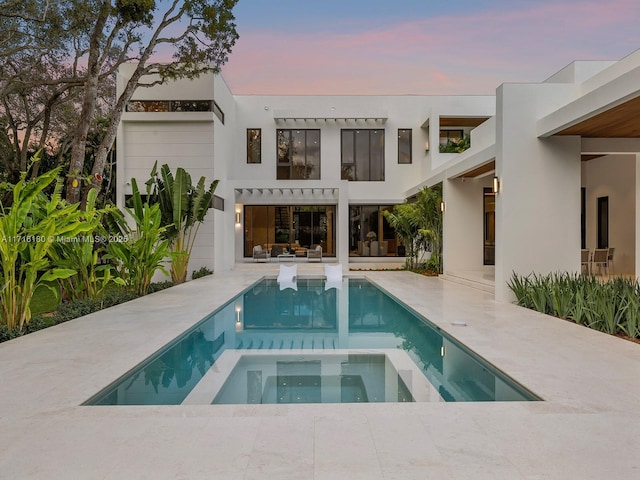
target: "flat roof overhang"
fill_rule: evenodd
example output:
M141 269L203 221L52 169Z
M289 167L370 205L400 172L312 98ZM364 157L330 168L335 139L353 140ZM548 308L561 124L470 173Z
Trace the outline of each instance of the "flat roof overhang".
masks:
M640 65L584 94L537 121L538 137L548 137L558 135L576 135L593 138L640 138Z

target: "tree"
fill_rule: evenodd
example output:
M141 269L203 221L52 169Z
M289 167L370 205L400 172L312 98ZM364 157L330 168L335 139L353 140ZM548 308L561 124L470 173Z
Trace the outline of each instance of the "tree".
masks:
M440 206L442 201L442 184L438 184L432 187L426 187L421 190L414 201L396 205L392 211L384 211L384 215L408 249L407 262L407 267L412 270L418 266L420 252L431 251L431 257L429 261L429 267L438 272L442 272L442 214Z
M91 24L92 13L90 3L73 0L59 0L55 2L37 0L9 1L0 2L0 152L3 170L14 183L23 171L34 152L44 148L48 157L56 157L58 165L62 163L70 144L63 139L69 138L70 126L77 122L85 73L83 59L85 50L83 45ZM114 86L113 75L103 75L100 80L100 96L99 105L112 103L108 98ZM42 162L35 162L31 177L36 177Z
M162 215L162 224L167 228L163 236L169 240L170 248L173 253L171 268L171 277L173 282L177 284L185 282L188 270L188 265L195 240L200 226L203 222L210 206L214 192L220 180L214 180L205 191L205 177L200 177L197 186L193 185L190 175L182 168L177 168L175 178L166 163L162 166L158 175L156 162L151 173L151 178L147 183L148 187L152 188L152 199L158 202Z
M237 0L173 0L156 5L155 0L116 0L114 5L111 1L97 2L96 15L87 47L88 55L83 102L80 117L75 129L67 188L67 198L71 201L79 201L82 185L80 174L83 170L85 140L96 105L97 91L100 78L106 70L113 71L124 62L136 62L136 67L116 100L104 138L97 150L90 178L90 187L100 189L107 156L113 144L122 114L134 91L139 87L149 87L175 78L194 78L205 72L217 72L227 60L230 51L238 37L232 12ZM169 46L174 49L173 59L167 63L155 62L153 55L159 47ZM120 51L117 56L109 56L114 49Z
M55 2L39 0L0 0L0 129L7 134L0 134L0 150L6 165L14 172L24 171L29 151L47 143L72 149L66 189L67 200L76 202L82 197L84 184L100 189L108 156L113 145L122 113L136 88L154 85L178 78L194 78L205 72L218 72L238 38L232 12L237 0L61 0ZM102 139L93 156L93 166L85 168L87 137L97 118L107 118ZM80 112L76 118L65 118L75 126L70 131L52 136L48 127L56 114L72 103L74 108L67 110ZM133 62L137 66L117 99L110 95L114 77L119 66L126 62ZM172 50L173 56L169 62L158 61L159 50ZM65 133L71 143L58 143ZM8 158L9 145L15 153Z

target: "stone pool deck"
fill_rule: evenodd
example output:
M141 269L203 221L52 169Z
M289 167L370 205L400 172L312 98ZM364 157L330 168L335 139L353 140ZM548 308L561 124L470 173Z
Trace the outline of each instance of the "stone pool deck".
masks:
M255 268L249 267L200 279L0 345L0 479L278 479L627 479L640 478L640 345L518 307L494 302L490 294L451 282L404 272L350 272L368 277L543 398L544 402L210 406L206 405L88 407L80 404L267 272L276 273L277 265ZM466 321L466 327L451 324Z

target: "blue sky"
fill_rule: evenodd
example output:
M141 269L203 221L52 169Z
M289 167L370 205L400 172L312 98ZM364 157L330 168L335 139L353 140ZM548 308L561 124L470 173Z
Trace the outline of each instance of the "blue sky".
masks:
M309 2L301 0L240 0L234 11L240 37L222 74L235 94L492 94L502 82L540 82L573 60L619 60L640 47L640 3L636 0L539 0L485 1L398 0L394 2L374 0L329 0Z

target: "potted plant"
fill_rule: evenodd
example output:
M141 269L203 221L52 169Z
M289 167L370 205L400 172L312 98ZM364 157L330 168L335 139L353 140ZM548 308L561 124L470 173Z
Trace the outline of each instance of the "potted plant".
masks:
M366 245L369 246L370 246L371 242L376 240L377 236L377 234L373 231L369 231L366 235Z

